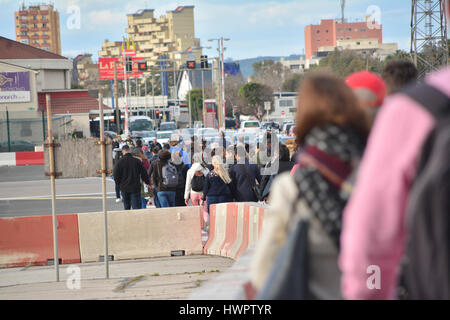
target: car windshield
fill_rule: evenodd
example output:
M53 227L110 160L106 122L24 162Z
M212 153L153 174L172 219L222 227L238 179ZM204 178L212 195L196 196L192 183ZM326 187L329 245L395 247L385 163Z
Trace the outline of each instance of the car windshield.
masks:
M244 125L245 128L259 128L260 126L258 122L246 122Z
M160 139L167 139L171 138L172 133L170 132L162 133L158 132L157 134L157 138Z
M146 131L153 130L153 125L151 121L147 119L136 119L130 122L130 130L133 131Z
M176 130L176 126L175 123L161 123L160 128L161 131L170 130Z

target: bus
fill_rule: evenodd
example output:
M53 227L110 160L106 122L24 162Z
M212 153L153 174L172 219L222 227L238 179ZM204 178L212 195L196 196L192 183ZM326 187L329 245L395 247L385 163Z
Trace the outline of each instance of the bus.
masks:
M204 116L203 121L205 129L206 128L213 128L218 129L218 107L215 99L208 99L210 100L205 100L203 104L203 110Z

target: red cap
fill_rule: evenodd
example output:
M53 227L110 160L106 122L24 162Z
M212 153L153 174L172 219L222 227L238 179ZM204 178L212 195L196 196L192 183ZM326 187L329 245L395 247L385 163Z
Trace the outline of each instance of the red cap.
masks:
M377 98L377 104L373 107L378 107L382 105L386 94L386 86L382 78L372 72L366 71L362 71L349 75L346 80L346 83L350 88L355 89L364 88L370 90Z

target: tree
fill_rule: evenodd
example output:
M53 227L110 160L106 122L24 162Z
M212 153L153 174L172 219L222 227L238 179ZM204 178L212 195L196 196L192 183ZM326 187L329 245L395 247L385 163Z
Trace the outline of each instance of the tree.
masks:
M313 66L310 70L328 70L336 75L341 78L345 78L351 74L357 72L365 70L371 71L377 73L381 73L384 67L384 63L379 60L368 55L364 56L354 51L349 50L345 50L341 51L336 48L333 52L331 52L325 57L321 59L318 66Z
M245 107L241 108L240 113L244 115L252 115L256 116L260 121L264 114L263 110L264 102L267 101L273 102L273 90L266 85L258 83L252 82L244 85L239 89L239 97L245 100Z
M275 62L272 60L266 60L254 63L253 65L254 73L252 77L253 81L259 83L263 84L269 87L273 90L280 90L285 79L289 78L292 74L291 70L283 66L283 64L279 62Z
M186 98L189 99L187 102L189 108L189 100L190 100L191 112L192 121L202 121L203 119L203 104L202 89L193 89L187 93Z
M239 89L246 83L240 74L237 76L227 76L225 79L225 96L227 109L226 107L226 116L232 116L233 112L233 107L236 106L240 109L245 106L245 101L239 97Z
M299 73L294 73L290 78L283 82L282 89L285 92L297 92L300 86L301 81L304 79L304 75Z

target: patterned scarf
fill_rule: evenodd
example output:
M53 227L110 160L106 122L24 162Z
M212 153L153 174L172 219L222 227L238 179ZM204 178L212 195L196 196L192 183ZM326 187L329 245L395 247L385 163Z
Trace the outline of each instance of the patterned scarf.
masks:
M312 129L305 139L304 151L299 155L297 160L300 166L293 175L299 188L299 198L305 201L314 217L318 219L324 229L339 249L340 245L340 235L342 227L342 214L351 192L351 186L346 182L357 167L365 147L365 139L355 130L349 127L342 127L334 125L329 125Z

